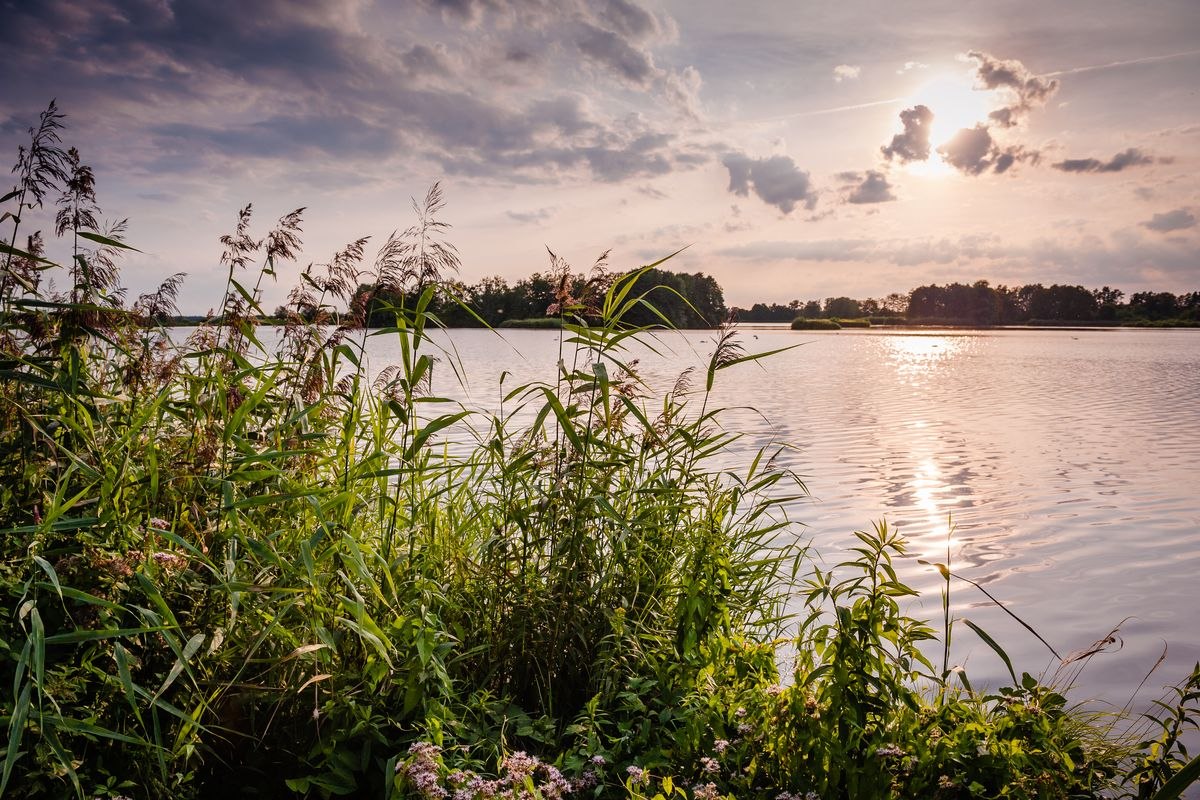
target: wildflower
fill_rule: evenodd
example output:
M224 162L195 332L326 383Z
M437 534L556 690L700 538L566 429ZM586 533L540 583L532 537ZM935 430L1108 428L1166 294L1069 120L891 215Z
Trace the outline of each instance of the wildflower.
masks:
M738 707L735 712L735 717L740 718L738 719L744 718L747 714L747 710L743 707Z
M720 766L716 759L709 757L703 757L700 759L701 765L701 770L706 774L714 774L720 772Z
M544 782L538 786L541 796L550 800L561 800L565 794L571 793L573 788L556 767L546 764L541 767L546 777Z
M595 754L589 760L592 765L599 766L604 766L607 762L604 756L599 754Z
M946 775L941 775L938 780L938 787L942 789L952 789L957 787L957 782L948 776Z
M882 758L895 757L901 757L905 755L905 751L896 745L892 744L888 744L877 748L875 752L876 757Z
M647 771L637 766L628 766L626 770L629 782L631 786L641 786L648 783L650 775Z
M499 782L486 780L480 776L474 775L468 783L465 788L456 793L455 800L491 800L496 797L499 787Z
M714 742L714 750L719 755L724 754L730 745L729 741L725 739L716 739Z
M784 687L778 684L775 684L770 686L766 689L766 693L768 696L775 697L779 695L784 692Z
M168 552L156 552L152 554L152 559L161 567L168 570L182 569L188 565L187 559L177 554Z
M572 782L572 791L576 792L591 789L598 785L599 781L599 776L593 769L587 769L577 778Z
M397 772L403 771L421 797L427 800L442 800L450 794L439 784L437 759L442 749L428 742L414 742L409 749L410 759L408 763L397 765Z
M740 723L737 727L737 731L740 736L747 736L751 734L754 730L753 726L747 723Z
M703 786L699 785L692 786L692 789L695 800L716 800L719 796L716 784L709 782Z

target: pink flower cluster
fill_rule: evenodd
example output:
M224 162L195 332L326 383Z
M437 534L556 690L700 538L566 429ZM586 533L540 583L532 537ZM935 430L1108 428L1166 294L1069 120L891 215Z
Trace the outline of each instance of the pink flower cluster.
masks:
M602 756L594 756L581 776L573 781L564 777L556 767L522 751L512 752L501 763L501 776L495 779L487 779L469 770L457 770L446 776L446 782L453 790L452 794L442 784L439 776L441 748L427 742L416 742L409 749L409 759L396 767L424 800L532 800L537 797L547 800L562 800L569 794L594 787L599 783L599 776L596 770L606 763ZM534 793L529 790L529 781L534 781Z

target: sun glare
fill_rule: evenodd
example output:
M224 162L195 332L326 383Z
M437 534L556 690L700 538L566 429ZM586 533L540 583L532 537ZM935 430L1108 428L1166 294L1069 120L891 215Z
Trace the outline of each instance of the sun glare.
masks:
M972 77L964 73L945 72L932 78L917 88L909 97L908 106L922 104L929 108L934 116L930 128L931 151L929 160L925 162L912 162L909 166L914 173L938 175L953 173L954 169L944 162L936 149L952 138L960 129L971 128L987 119L987 115L996 105L993 91L976 89Z

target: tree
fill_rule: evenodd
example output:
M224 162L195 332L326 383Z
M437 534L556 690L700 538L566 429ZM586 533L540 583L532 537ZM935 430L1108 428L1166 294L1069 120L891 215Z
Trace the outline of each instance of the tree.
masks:
M1086 321L1095 319L1098 308L1097 300L1094 294L1081 286L1055 284L1047 288L1037 284L1028 294L1027 312L1030 319L1066 321Z
M832 318L855 318L861 316L861 307L858 301L852 298L841 296L843 297L826 298L823 310L824 316Z
M1130 309L1133 314L1151 320L1171 319L1177 316L1179 309L1178 299L1174 294L1167 292L1138 292L1131 296L1129 304Z
M903 314L907 311L909 304L909 294L893 293L889 293L881 302L881 310L886 313L892 315L899 315Z

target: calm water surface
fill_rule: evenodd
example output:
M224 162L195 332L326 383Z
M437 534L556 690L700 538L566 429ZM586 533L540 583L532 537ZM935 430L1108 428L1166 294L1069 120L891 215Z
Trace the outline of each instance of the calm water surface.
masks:
M751 432L746 448L774 439L796 445L787 463L803 476L812 496L790 508L796 535L812 543L828 565L838 561L853 532L882 519L905 534L913 557L901 565L902 576L926 594L916 611L931 618L940 617L939 576L916 558L944 560L948 541L954 570L982 584L1063 654L1083 650L1120 624L1120 646L1093 659L1078 679L1074 695L1121 707L1167 646L1166 662L1148 679L1137 706L1187 674L1200 649L1200 331L1085 330L795 332L778 328L744 329L740 338L748 351L803 344L759 363L739 365L719 374L716 394L727 428ZM482 408L495 408L502 371L509 387L528 380L553 380L559 340L554 332L456 330L438 336L460 356L468 386L460 387L447 366L436 373L435 390ZM1057 662L1035 638L968 584L956 583L952 597L955 615L981 624L1006 648L1019 671L1052 672ZM660 355L639 351L639 369L652 386L668 387L685 366L703 363L713 346L711 331L664 335ZM953 661L966 664L975 684L1000 685L1006 675L998 658L965 627L956 628ZM393 343L377 336L368 347L374 370L394 359Z

